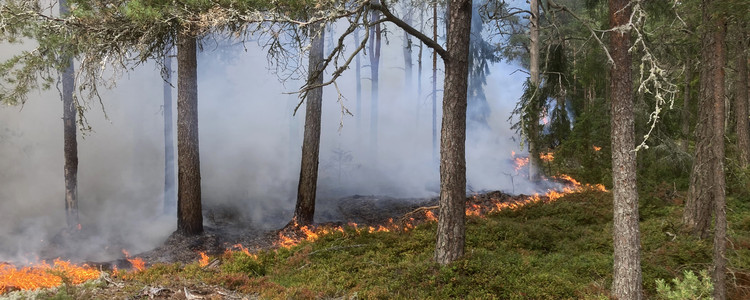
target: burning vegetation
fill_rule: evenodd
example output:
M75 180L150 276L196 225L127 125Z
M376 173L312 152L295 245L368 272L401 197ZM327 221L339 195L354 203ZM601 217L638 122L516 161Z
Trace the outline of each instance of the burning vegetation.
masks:
M67 261L56 259L51 265L43 261L37 264L32 264L28 266L18 267L10 264L0 263L0 295L6 292L17 290L33 290L43 288L50 288L60 286L66 280L73 284L80 284L86 281L98 278L100 277L101 272L86 265L79 266Z

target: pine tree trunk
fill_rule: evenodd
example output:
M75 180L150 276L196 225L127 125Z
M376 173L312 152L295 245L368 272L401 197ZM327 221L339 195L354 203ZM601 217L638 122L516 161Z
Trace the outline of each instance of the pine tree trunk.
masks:
M633 150L635 146L634 111L633 89L631 75L631 57L628 51L630 47L630 32L624 32L612 32L610 36L610 50L614 63L610 68L611 114L612 118L611 127L614 211L613 232L614 259L612 293L615 299L642 299L642 279L640 261L640 242L638 200L636 172L636 154ZM631 7L628 0L609 0L609 9L610 27L614 28L627 24L631 13Z
M174 212L176 207L176 188L174 141L174 128L172 112L173 105L172 102L172 66L171 51L167 51L163 60L165 75L163 89L164 130L165 161L164 170L164 213L169 214Z
M403 44L402 48L403 52L404 59L405 81L405 90L411 90L412 80L412 50L411 35L404 31ZM406 24L411 25L411 12L407 11L404 16L403 19Z
M746 168L750 167L750 131L748 105L748 89L750 89L748 85L748 57L747 50L750 46L748 42L749 37L745 28L746 25L741 24L738 32L739 36L738 41L737 70L736 94L735 99L736 130L738 147L740 154L740 164L742 168Z
M362 120L362 113L361 115L362 107L362 101L361 68L361 61L360 52L356 53L355 61L356 93L356 117L357 131L358 141L359 143L359 138L362 134L362 130L361 126ZM355 43L355 47L359 47L360 43L359 28L356 28L353 34Z
M681 127L682 139L681 147L684 152L688 152L689 148L690 120L691 115L690 110L690 105L691 91L690 84L692 80L692 64L689 56L685 65L686 65L684 84L683 106L681 114Z
M535 91L540 85L539 52L539 5L538 0L530 0L530 6L531 14L529 19L530 33L530 45L529 49L530 59L530 81ZM539 124L538 115L533 115L530 121L528 136L529 160L528 166L529 170L529 177L532 182L538 182L541 178L539 170L541 165L541 161L539 156L540 152L537 142L539 129Z
M178 205L177 209L178 219L177 231L186 235L195 235L203 232L202 208L201 199L201 185L199 143L198 116L196 38L184 32L179 32L177 38L178 84L177 118L178 158Z
M68 59L69 64L62 74L63 121L64 123L63 133L64 137L64 163L65 197L66 221L69 230L76 230L80 224L78 210L77 187L78 156L77 145L77 109L73 98L75 90L74 73L74 63L72 58ZM65 0L59 0L59 10L61 15L68 15L68 8Z
M432 80L432 146L432 160L433 162L437 161L437 108L437 63L437 52L433 50L432 61L433 59ZM437 41L437 0L435 0L433 4L433 40Z
M446 68L444 96L443 101L443 114L441 134L440 167L441 188L439 206L439 218L437 232L437 243L435 257L437 263L444 265L454 261L464 255L465 233L466 170L465 152L467 96L468 86L468 63L470 30L472 11L472 0L450 0L449 5L449 22L447 32L447 48L448 56L445 61Z
M713 15L711 23L705 23L712 29L715 42L712 46L712 55L713 60L711 73L713 89L714 118L721 121L714 122L712 130L712 152L713 150L711 173L714 182L713 193L715 217L714 250L713 256L714 266L712 277L714 288L713 296L715 300L726 300L726 234L727 226L726 211L724 162L725 154L724 138L725 134L725 124L724 120L726 108L725 103L724 73L725 57L725 47L726 21L724 17ZM713 0L704 0L707 6Z
M716 88L718 84L714 83L715 72L723 67L718 60L716 50L718 41L714 30L716 26L705 26L702 36L700 83L700 101L698 107L698 120L696 126L696 146L690 180L690 184L683 214L683 224L686 231L702 238L708 238L712 212L714 206L711 200L715 201L714 186L718 184L713 173L714 154L716 143L723 143L723 133L718 137L714 131L718 125L714 122L724 123L724 110L719 114L714 111L717 107L717 101L721 101L723 108L724 98L716 99ZM703 0L703 24L715 24L710 12L711 0ZM723 96L723 81L721 85Z
M378 153L378 122L379 88L379 65L380 57L382 32L380 22L374 26L370 28L370 42L369 46L371 78L371 100L370 135L371 141L370 149L372 152L372 157L376 162ZM372 23L380 20L381 16L379 11L372 11Z
M316 197L318 173L320 137L321 133L322 87L308 91L306 102L305 124L297 199L294 216L292 220L288 226L305 226L313 223ZM321 69L324 57L324 34L323 25L312 25L310 32L312 43L309 56L309 68L308 83L314 85L323 83L323 77Z

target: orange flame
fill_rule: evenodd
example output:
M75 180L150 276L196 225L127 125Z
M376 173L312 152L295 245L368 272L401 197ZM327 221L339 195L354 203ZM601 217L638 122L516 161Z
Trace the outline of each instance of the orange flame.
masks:
M201 258L199 261L200 268L201 267L206 267L209 263L209 256L207 255L203 252L199 252Z
M63 261L58 258L54 260L53 266L43 261L40 264L19 268L9 264L0 264L0 294L4 293L11 287L23 290L33 290L41 288L46 288L57 287L63 283L62 277L68 278L74 284L80 284L86 281L98 278L101 275L99 271L86 265L77 266L67 261Z
M145 270L145 261L139 257L133 258L131 260L129 252L124 249L122 251L123 255L124 254L127 261L130 262L133 268L138 271L142 271Z
M593 145L593 150L598 152L598 151L602 150L600 149L602 148L595 145Z
M437 221L437 219L435 215L430 210L426 210L425 213L426 219L431 222L433 221Z
M550 162L554 160L554 153L552 152L549 152L545 153L540 153L540 159L547 162Z

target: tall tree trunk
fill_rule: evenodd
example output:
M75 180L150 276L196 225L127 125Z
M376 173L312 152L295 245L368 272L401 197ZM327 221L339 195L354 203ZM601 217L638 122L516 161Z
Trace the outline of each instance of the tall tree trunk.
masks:
M412 48L411 35L404 30L403 45L402 47L404 59L405 79L405 86L406 90L411 90L412 80ZM411 25L411 9L406 11L403 19L406 24Z
M437 54L435 50L433 50L432 61L433 59L432 80L432 146L432 162L437 161L437 96ZM437 41L437 0L434 0L433 5L433 40Z
M370 54L371 86L371 128L370 132L371 142L370 149L372 152L372 158L376 160L378 153L378 119L379 85L379 65L380 57L382 32L381 29L381 23L379 23L370 28L370 39L369 50ZM372 22L376 22L381 19L380 11L372 11Z
M75 90L74 73L74 63L72 58L68 58L68 65L62 73L62 80L63 119L64 125L63 129L64 141L64 162L65 196L66 221L68 229L73 230L79 227L80 221L79 222L77 191L78 153L77 144L77 109L73 98ZM59 0L59 10L61 15L66 15L69 11L65 0Z
M316 88L309 91L307 95L304 136L303 141L300 174L296 206L293 219L288 226L305 226L313 223L316 197L318 173L320 136L321 132L322 88ZM323 84L323 77L321 69L324 57L324 24L316 24L311 27L310 33L312 41L309 57L309 64L308 85Z
M713 298L717 300L726 300L726 234L727 226L726 211L724 162L725 152L724 138L725 134L725 122L722 122L726 112L725 101L724 75L725 55L725 49L726 19L720 14L711 16L712 21L704 23L711 27L715 42L712 46L712 55L713 63L709 64L713 67L710 74L712 78L713 92L714 119L719 120L713 124L712 146L714 154L712 160L711 175L714 181L713 192L715 217L714 250L713 256L714 266L712 277L714 284ZM704 0L704 4L708 6L714 0Z
M702 34L700 82L700 101L698 107L698 120L696 126L696 146L690 180L690 184L683 214L683 224L686 231L702 238L708 238L713 205L712 200L715 201L714 188L717 178L712 175L716 143L723 142L723 133L719 137L714 130L717 125L713 122L724 123L724 111L719 114L714 111L719 100L724 104L723 93L723 82L719 85L714 82L715 77L714 73L723 67L715 56L718 45L715 24L711 14L711 0L702 0L702 24L706 24ZM722 98L716 99L716 86L722 86Z
M465 233L466 170L465 152L467 96L468 86L468 65L470 30L472 11L472 0L452 0L448 3L449 19L447 33L447 56L445 60L446 72L444 83L443 112L441 135L440 182L439 218L437 232L437 242L435 256L437 263L444 265L454 261L464 255Z
M530 59L530 82L536 92L540 84L539 53L539 5L538 0L530 0L530 8L531 12L529 25L530 27L530 45L529 49ZM530 121L528 136L529 160L529 179L534 182L541 180L539 169L541 165L539 154L540 153L537 142L539 129L539 124L538 115L533 115ZM535 95L534 99L538 98Z
M175 164L174 141L174 128L172 112L173 105L172 102L172 66L171 51L166 51L163 62L164 68L163 99L164 121L164 144L165 148L164 183L164 214L174 213L176 207L176 187Z
M197 71L196 48L196 38L188 33L180 30L177 37L178 85L178 98L177 105L178 119L177 123L178 153L178 221L177 232L188 235L195 235L203 232L202 208L201 199L201 186L198 119Z
M362 119L361 111L362 105L361 65L360 51L355 56L355 66L356 88L356 114L357 132L358 140L362 133L361 125ZM359 47L360 43L359 28L356 28L353 34L355 43L355 47Z
M630 35L628 31L618 32L611 32L610 39L610 50L614 63L610 68L610 79L612 122L611 127L614 210L613 240L614 252L613 282L612 291L615 299L642 299L642 279L640 261L640 242L638 200L636 173L636 152L633 151L635 143L633 88L631 76L631 57L628 51L630 47ZM609 0L609 7L610 28L616 28L627 24L631 13L631 7L628 0Z
M683 105L681 115L681 126L682 140L681 147L684 152L687 152L689 147L690 119L691 114L690 109L691 87L690 87L692 79L692 68L691 57L688 52L688 57L685 64L684 93L683 100L684 98Z
M424 43L420 41L417 59L418 68L417 83L417 94L416 105L415 126L419 127L420 122L419 118L420 114L420 110L422 98L422 73L423 67L422 63ZM419 9L420 13L420 32L424 32L424 10L421 5Z
M750 126L748 123L748 117L750 113L748 111L748 80L748 60L747 49L749 48L747 29L744 22L739 25L738 35L739 35L738 41L737 70L738 75L736 85L735 107L734 107L736 118L736 130L738 147L740 151L740 165L744 168L750 167Z

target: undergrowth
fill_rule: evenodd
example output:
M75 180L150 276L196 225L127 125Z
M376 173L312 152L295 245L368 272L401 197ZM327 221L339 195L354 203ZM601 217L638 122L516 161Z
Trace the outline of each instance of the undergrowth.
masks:
M127 283L132 291L146 286L192 284L198 282L222 286L228 289L269 299L307 299L337 297L375 299L443 299L450 298L515 299L607 299L612 276L612 197L610 193L593 191L568 195L553 203L531 205L515 210L508 210L482 218L467 217L466 254L464 258L448 266L439 266L432 261L436 228L436 223L426 223L406 232L357 232L351 228L324 236L315 242L304 242L290 249L278 249L256 253L254 258L238 251L220 256L222 264L215 268L201 268L197 263L186 265L156 265L142 272L134 273ZM644 290L648 298L657 298L657 282L673 282L688 271L696 274L711 267L711 240L702 240L681 234L679 229L681 210L679 205L642 194L641 200L642 265ZM735 272L747 273L750 267L750 205L746 199L729 198L730 238L729 265Z

